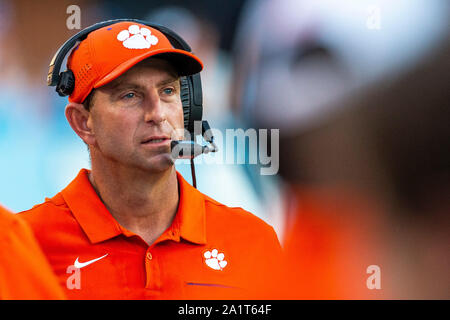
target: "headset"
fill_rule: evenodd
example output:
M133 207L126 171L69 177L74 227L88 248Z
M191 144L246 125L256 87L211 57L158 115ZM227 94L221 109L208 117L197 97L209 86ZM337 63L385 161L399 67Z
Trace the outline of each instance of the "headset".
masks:
M191 141L187 140L171 141L172 158L176 159L181 158L191 160L191 170L194 188L196 187L195 170L193 158L203 153L213 152L217 152L218 149L214 142L208 122L202 119L203 109L203 104L201 80L199 73L187 76L180 77L180 95L182 103L184 118L184 128L191 134ZM97 23L86 28L74 35L63 44L55 54L50 63L47 79L47 85L56 87L56 92L61 96L68 96L73 92L75 85L75 76L71 70L61 71L62 64L69 53L92 32L103 27L120 22L133 22L148 26L158 30L165 35L174 48L192 52L190 47L178 34L166 27L141 20L135 19L115 19ZM195 131L194 125L197 121L201 121L202 126L201 135L211 146L204 146L195 142L196 136L201 133Z

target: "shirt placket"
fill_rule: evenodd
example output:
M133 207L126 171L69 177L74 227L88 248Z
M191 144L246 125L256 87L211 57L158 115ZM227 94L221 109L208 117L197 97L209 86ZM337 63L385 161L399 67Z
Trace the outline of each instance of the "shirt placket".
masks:
M154 246L152 246L147 249L145 257L146 280L145 288L151 290L160 291L162 286L160 267L159 263L158 258L154 253Z
M161 262L162 262L158 253L157 246L161 243L165 241L171 241L180 242L179 227L176 221L172 226L155 241L155 243L148 247L146 251L145 258L146 280L146 289L158 291L161 291L163 285L161 269Z

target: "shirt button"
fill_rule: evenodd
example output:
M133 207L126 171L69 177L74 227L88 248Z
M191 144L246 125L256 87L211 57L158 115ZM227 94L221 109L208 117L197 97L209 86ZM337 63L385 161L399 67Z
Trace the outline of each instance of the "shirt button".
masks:
M146 257L148 260L152 260L152 256L150 252L147 252Z

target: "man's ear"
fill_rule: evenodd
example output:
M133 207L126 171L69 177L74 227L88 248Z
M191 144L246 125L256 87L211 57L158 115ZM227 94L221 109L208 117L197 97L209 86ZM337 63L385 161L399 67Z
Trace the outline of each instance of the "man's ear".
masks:
M70 125L75 132L87 145L91 145L95 144L95 135L92 126L92 121L90 112L84 108L83 104L69 102L65 109L65 115Z

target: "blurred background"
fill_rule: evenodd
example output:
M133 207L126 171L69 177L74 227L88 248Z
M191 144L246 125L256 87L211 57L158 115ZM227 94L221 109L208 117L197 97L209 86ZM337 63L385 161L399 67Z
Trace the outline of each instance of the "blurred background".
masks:
M112 1L0 0L0 203L15 212L26 210L59 192L75 177L81 167L90 168L86 147L71 129L63 114L68 98L61 98L46 83L49 62L60 45L79 30L69 30L66 23L70 15L66 11L71 4L80 7L82 29L98 21L119 18L138 18L165 25L181 35L205 64L202 79L204 99L204 116L213 128L279 129L279 172L272 176L262 176L258 164L208 164L197 159L197 189L227 205L241 207L256 214L274 227L286 251L291 285L286 291L291 298L351 298L450 299L449 257L450 197L449 175L450 119L449 92L449 23L450 3L446 0L355 0L351 1L313 0L239 0L217 1L195 0ZM366 272L369 265L378 265L381 271L381 289L368 289L366 279L371 275ZM190 166L180 161L176 168L191 182ZM235 149L239 157L248 158L248 149Z

